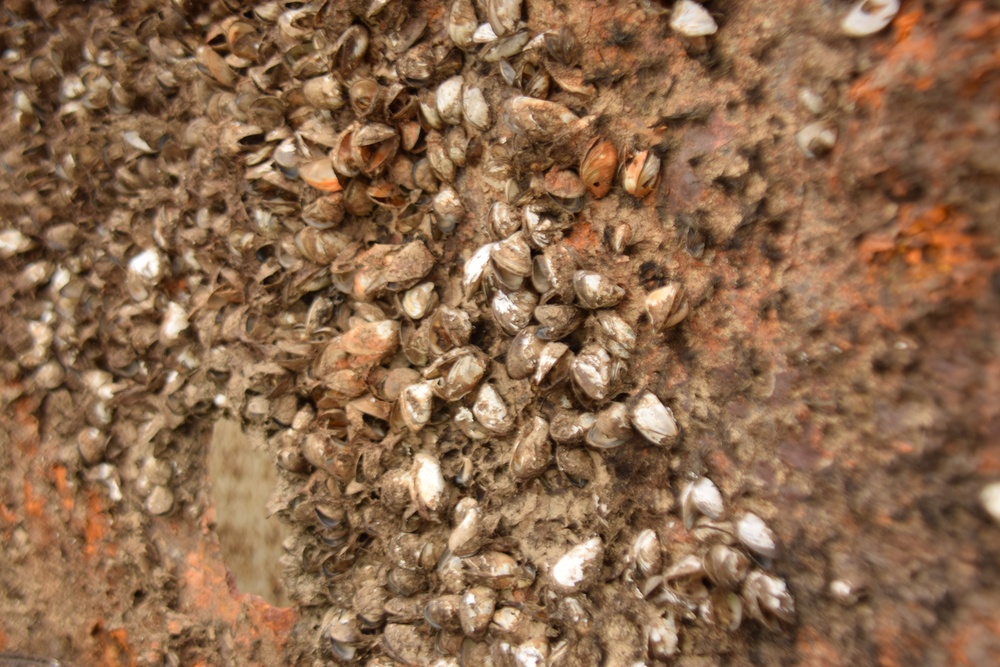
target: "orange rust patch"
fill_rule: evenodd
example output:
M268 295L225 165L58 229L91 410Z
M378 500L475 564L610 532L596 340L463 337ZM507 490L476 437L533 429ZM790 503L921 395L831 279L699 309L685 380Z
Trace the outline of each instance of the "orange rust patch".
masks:
M1000 472L1000 448L991 448L978 453L976 467L978 473L985 475L994 475Z
M273 633L283 636L289 634L298 618L295 612L292 608L281 608L272 606L262 601L258 604L255 600L255 607L260 613L261 619Z
M892 448L898 453L907 455L912 454L916 449L909 443L901 441L893 441L891 444Z
M186 565L183 576L184 582L184 589L182 596L185 608L209 611L217 618L231 624L235 622L239 615L239 606L233 598L227 579L227 574L221 564L210 558L205 558L204 554L200 551L187 554Z
M601 242L596 232L589 222L583 221L574 225L570 234L565 240L569 245L578 250L582 251L599 247Z
M119 628L109 631L104 628L103 621L98 621L91 632L98 645L98 653L100 657L100 664L109 667L133 667L138 663L127 641L127 633L125 629Z
M61 497L63 508L68 511L72 511L75 506L75 502L72 491L67 482L67 472L65 466L59 465L54 465L52 471L55 485Z
M25 500L24 504L27 515L34 517L40 517L44 516L45 510L45 503L44 498L35 496L32 484L30 480L24 479L24 494Z
M806 626L800 632L796 642L799 655L799 665L811 667L836 667L843 664L836 650L832 644L824 639L816 629L810 626Z
M859 244L860 260L869 267L867 282L872 286L887 285L886 275L891 275L900 288L908 287L917 289L922 299L936 301L946 298L971 299L979 295L986 287L989 276L996 266L996 260L985 259L976 249L989 245L986 238L966 231L968 218L944 206L934 206L928 209L921 209L909 204L900 207L895 232L867 237Z
M977 1L963 3L959 11L959 16L969 21L971 25L961 34L966 40L978 40L990 36L1000 34L1000 13L992 13L983 17L984 7L982 2Z
M108 529L107 520L103 513L103 508L99 494L93 491L88 494L86 518L84 529L84 553L89 556L97 555L98 547L104 540ZM114 543L109 543L107 547L109 555L114 555L116 548Z
M17 517L6 505L0 504L0 519L9 524L13 524L17 522Z
M934 71L933 65L938 55L936 39L930 31L918 28L924 13L920 8L898 15L894 22L894 44L888 46L881 64L852 85L849 91L850 98L859 104L880 110L884 105L885 90L891 83L894 87L907 86L919 91L927 91L935 82L932 75L920 76L909 72ZM885 45L879 44L872 48L875 53L886 49Z

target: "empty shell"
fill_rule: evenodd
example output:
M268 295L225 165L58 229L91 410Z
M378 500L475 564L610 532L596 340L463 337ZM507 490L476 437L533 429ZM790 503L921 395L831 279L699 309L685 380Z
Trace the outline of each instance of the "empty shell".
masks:
M740 542L750 550L766 558L775 558L778 550L774 534L762 519L753 513L746 513L739 520L736 526L737 536Z
M686 485L680 496L682 515L685 525L689 530L693 525L698 514L703 514L713 519L718 519L722 517L724 510L723 500L720 492L713 482L704 476Z
M508 377L514 380L524 379L530 377L538 365L540 354L546 343L536 336L537 327L532 327L523 328L511 341L506 358L506 366Z
M511 457L510 469L515 476L521 479L528 479L538 476L547 468L551 458L551 447L548 435L548 423L540 417L536 416L529 420L522 428L515 443Z
M660 543L655 531L645 528L636 538L631 549L631 556L637 572L640 576L648 577L658 573L662 564L662 556Z
M463 81L462 76L455 76L444 81L438 86L436 94L436 110L442 121L455 126L462 121Z
M599 449L608 449L620 446L629 440L633 434L628 414L628 410L624 404L615 402L597 414L596 419L586 435L586 444Z
M418 452L414 457L411 472L411 494L413 502L422 510L432 512L440 511L444 507L447 495L447 486L438 459L431 454L424 452Z
M594 537L581 544L575 546L567 552L553 565L550 575L553 586L557 591L567 594L572 594L585 591L595 583L600 572L604 553L603 543L600 538Z
M674 326L685 318L689 309L683 287L676 283L670 283L651 292L646 296L646 309L654 330L661 331Z
M610 140L595 138L589 145L581 161L580 168L580 177L585 187L596 198L602 198L608 194L618 167L617 151Z
M623 177L623 186L628 193L636 197L642 198L652 193L658 184L661 161L659 157L647 150L639 153L625 166Z
M788 590L785 582L777 577L755 570L748 574L741 591L748 615L762 623L769 628L776 629L779 620L789 623L794 622L795 614L794 600Z
M488 104L481 90L477 87L465 87L462 98L462 111L466 119L475 127L480 131L484 131L488 130L492 123L492 118Z
M588 398L597 401L605 399L608 395L612 382L612 364L610 355L604 348L596 344L589 344L583 348L573 361L570 370L574 385Z
M858 0L842 21L841 26L844 33L852 37L862 37L876 33L887 27L898 12L900 7L899 0Z
M671 410L667 407L651 392L645 390L631 406L631 416L634 427L648 440L654 444L661 445L676 437L679 432Z
M609 308L617 304L624 296L624 289L600 274L592 271L578 270L573 277L573 285L577 296L582 306L589 309Z
M513 425L513 420L503 399L491 384L484 384L480 389L476 397L472 411L478 422L488 430L496 434L504 434L510 431Z
M691 0L679 0L675 4L671 15L670 26L674 31L688 37L701 37L716 33L718 29L716 22L708 11L701 5Z
M706 573L715 585L731 590L735 590L746 576L750 563L749 559L742 553L726 545L715 544L706 555L703 564Z

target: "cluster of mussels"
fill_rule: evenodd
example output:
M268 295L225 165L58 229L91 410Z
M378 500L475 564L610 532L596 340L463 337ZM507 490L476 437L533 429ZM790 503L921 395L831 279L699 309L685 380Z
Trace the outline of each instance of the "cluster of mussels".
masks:
M45 390L82 389L88 397L78 434L79 459L118 501L136 494L152 514L169 514L193 499L169 459L188 422L226 406L274 451L282 475L272 508L297 529L284 546L289 592L315 622L318 657L374 665L587 665L667 661L678 651L683 622L736 630L745 616L771 627L794 620L794 603L782 580L769 572L777 540L752 512L727 522L722 494L706 476L678 480L680 516L692 539L673 546L651 529L603 534L607 510L593 489L611 474L603 459L620 448L651 446L665 457L682 434L665 399L633 381L629 366L638 349L689 315L683 286L663 280L645 295L632 294L602 268L634 242L627 222L609 222L608 250L583 248L573 237L588 201L614 196L641 202L657 190L662 162L653 150L618 149L585 111L596 90L580 67L584 47L570 28L535 32L520 0L456 0L445 8L382 0L339 3L279 1L247 6L167 7L128 32L114 16L80 29L80 55L56 63L20 54L12 105L19 131L43 137L4 154L10 169L33 159L52 189L19 203L19 210L62 196L67 210L85 178L103 178L106 218L96 223L59 223L44 205L0 234L0 253L22 263L16 289L46 295L29 318L18 370ZM105 149L96 152L85 143L43 148L51 117L59 128L103 118ZM707 40L718 28L700 4L679 0L670 25L686 40ZM516 529L543 497L559 498L576 519L532 536ZM239 172L245 190L227 193L221 173ZM610 558L609 539L631 542L621 563ZM645 314L622 315L622 299L644 301ZM612 614L633 624L623 635L603 620ZM201 104L202 116L178 107L181 98Z

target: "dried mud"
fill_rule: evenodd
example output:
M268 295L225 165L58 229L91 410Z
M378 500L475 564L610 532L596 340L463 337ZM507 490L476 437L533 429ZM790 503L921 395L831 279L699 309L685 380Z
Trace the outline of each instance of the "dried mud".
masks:
M985 665L1000 657L1000 528L979 504L979 489L1000 477L999 334L1000 154L1000 13L986 2L906 2L888 29L864 40L840 35L844 2L709 2L721 29L704 50L676 38L660 3L524 3L531 34L569 24L582 43L583 97L556 89L550 94L587 119L584 137L601 134L629 153L651 148L664 162L655 193L637 200L616 184L605 199L588 199L564 238L580 268L598 270L628 290L617 311L640 335L620 395L648 388L672 408L682 435L666 449L637 438L610 452L590 451L592 478L579 488L552 464L539 479L517 481L507 467L514 434L485 444L454 433L435 443L401 430L376 443L369 419L351 425L364 435L360 496L338 481L352 513L383 505L373 478L405 467L420 448L434 450L455 493L476 496L493 529L485 545L536 569L537 582L502 596L552 626L551 644L569 635L582 646L578 664L626 665L638 660L650 607L624 583L629 542L645 527L657 530L667 564L700 546L681 521L676 498L687 479L704 474L720 487L729 518L750 510L768 521L782 548L770 567L795 597L795 621L772 630L749 618L733 633L681 614L677 665ZM21 230L32 247L0 258L3 341L0 425L0 666L19 654L79 665L333 664L317 633L328 608L350 606L361 567L392 565L384 546L405 526L433 542L447 539L453 517L383 512L351 537L351 561L329 576L305 566L303 540L316 539L315 518L294 513L294 496L327 485L327 475L281 473L272 508L292 524L284 574L291 605L280 608L238 591L219 550L208 478L208 443L218 418L241 419L254 445L275 456L296 409L322 400L324 390L302 379L337 331L305 326L309 302L335 287L309 288L321 267L305 262L282 268L274 256L303 225L295 209L263 224L254 211L316 195L300 182L268 190L248 184L241 155L227 155L217 130L229 112L210 106L219 86L191 58L211 27L230 13L223 4L145 3L66 5L20 2L6 4L0 22L0 101L0 228ZM473 140L456 184L467 214L450 235L426 234L440 301L473 314L472 342L495 361L488 376L520 419L547 410L560 400L508 379L501 363L509 338L460 284L464 259L490 238L483 224L490 204L504 196L481 178L490 147L509 133L497 108L492 128ZM598 582L583 599L595 623L592 632L574 634L544 605L547 570L566 549L596 534L606 545ZM92 47L115 55L104 68L129 92L131 111L72 107L60 78L84 66ZM692 311L667 333L653 333L643 313L644 294L671 279L684 284ZM149 301L129 294L126 266L140 249L159 247L170 267ZM347 219L339 231L364 244L407 242L425 232L400 233L381 211L370 220ZM370 22L374 34L407 10L430 21L426 39L447 42L436 3L393 3ZM795 143L795 132L820 119L838 130L830 154L810 160ZM464 70L494 104L512 94L496 71L466 54ZM556 161L575 167L579 144L544 147L507 137L526 163L553 149ZM417 620L411 664L429 664L455 637L422 654L436 633ZM321 26L334 39L351 22L350 3L323 6ZM169 301L187 310L191 324L174 339L160 327ZM107 436L107 449L85 461L77 439L91 425ZM360 639L359 662L383 659L377 634ZM634 232L621 255L608 248L615 228L626 222ZM453 482L465 456L475 464L474 484L459 491ZM124 131L161 143L148 155L122 143ZM162 515L152 512L153 488L168 489L173 502ZM858 594L847 599L830 592L831 581L849 581ZM804 89L823 100L818 116L802 103ZM347 108L329 119L339 130L352 116ZM53 338L39 350L39 324L48 326ZM156 79L168 60L175 81Z

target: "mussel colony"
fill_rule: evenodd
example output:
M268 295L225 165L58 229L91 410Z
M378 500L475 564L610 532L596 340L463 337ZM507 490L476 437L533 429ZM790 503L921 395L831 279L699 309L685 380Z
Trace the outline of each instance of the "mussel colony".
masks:
M142 19L103 13L88 21L54 5L39 9L77 28L38 44L10 27L3 62L15 115L6 122L3 257L18 268L18 291L33 295L7 376L24 377L71 406L70 390L85 398L85 410L70 424L87 477L118 502L140 502L151 515L178 512L194 500L193 477L170 463L170 453L195 419L227 409L268 445L283 473L273 509L294 526L284 561L290 594L313 624L316 660L375 665L657 665L684 650L684 626L732 631L749 622L774 630L794 621L794 600L771 566L779 551L773 533L759 516L727 505L717 486L699 470L671 470L649 525L622 525L602 497L617 473L607 459L633 449L664 461L684 436L665 396L635 383L629 367L690 314L681 275L642 282L627 256L634 231L626 221L606 221L605 241L589 244L587 206L609 195L646 207L659 186L660 155L587 112L595 88L579 67L585 51L572 28L537 25L521 0L456 0L443 8L431 3L350 0L345 3L268 2L246 6L154 7ZM678 0L669 24L697 51L717 28L710 14L694 2ZM629 300L645 307L629 320L615 308ZM518 522L550 507L528 532ZM84 135L81 118L99 128Z

